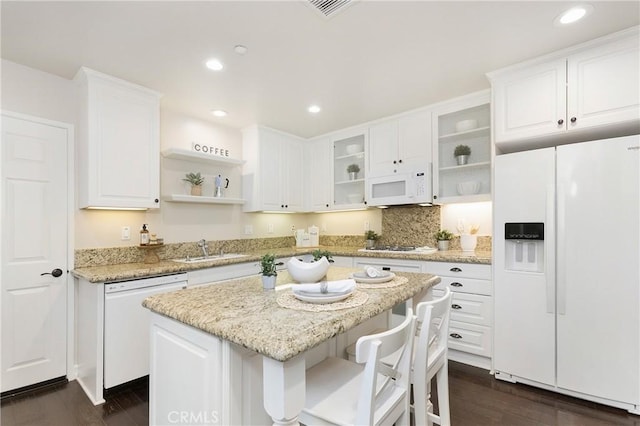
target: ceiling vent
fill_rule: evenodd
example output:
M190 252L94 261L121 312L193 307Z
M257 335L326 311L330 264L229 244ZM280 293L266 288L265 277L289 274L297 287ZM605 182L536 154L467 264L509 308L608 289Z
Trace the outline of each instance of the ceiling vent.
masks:
M321 14L326 18L330 18L334 16L339 12L345 9L357 0L307 0L308 4Z

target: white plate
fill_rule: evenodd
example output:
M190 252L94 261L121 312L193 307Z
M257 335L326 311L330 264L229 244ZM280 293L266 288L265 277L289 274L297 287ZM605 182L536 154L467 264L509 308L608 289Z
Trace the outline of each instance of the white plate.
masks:
M324 304L331 303L343 300L349 297L353 293L351 292L345 294L323 295L319 294L315 296L309 296L294 292L294 296L298 299L305 302L317 304Z
M364 272L356 272L351 274L353 279L357 282L365 283L370 284L384 283L392 280L395 276L394 272L382 271L387 274L377 277L370 277Z

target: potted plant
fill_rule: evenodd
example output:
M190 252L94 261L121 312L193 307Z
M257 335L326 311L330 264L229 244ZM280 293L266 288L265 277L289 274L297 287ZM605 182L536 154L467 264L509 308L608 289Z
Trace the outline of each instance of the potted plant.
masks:
M454 150L454 154L453 154L456 159L458 165L463 165L467 164L471 151L470 147L466 145L457 145Z
M453 234L449 231L445 229L440 229L435 235L436 239L438 242L438 250L443 251L444 251L448 250L450 241L453 237Z
M365 234L366 244L366 248L370 249L374 247L376 241L381 237L375 231L371 230L366 230L364 236Z
M314 262L320 260L323 256L324 258L325 256L329 263L333 263L334 261L330 252L329 251L317 249L312 252L313 260Z
M283 264L282 262L275 262L275 255L271 254L264 254L261 259L261 269L263 288L268 290L269 289L274 289L277 277L277 271L276 267Z
M360 167L356 164L351 164L347 166L347 171L349 175L350 180L354 180L357 179L357 174L359 173L360 169Z
M182 180L188 182L192 185L191 188L191 195L195 195L198 196L202 195L202 185L204 181L204 177L201 176L200 172L194 173L191 172L186 174Z

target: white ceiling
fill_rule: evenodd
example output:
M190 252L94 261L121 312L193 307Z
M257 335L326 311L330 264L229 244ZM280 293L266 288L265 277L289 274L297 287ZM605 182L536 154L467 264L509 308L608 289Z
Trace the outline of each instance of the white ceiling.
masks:
M591 1L595 11L580 23L563 28L554 27L553 18L576 2L559 1L447 2L423 1L358 1L327 20L302 0L280 1L247 1L40 2L6 1L1 2L2 58L71 79L81 65L163 92L162 107L236 128L258 123L307 138L490 87L484 73L527 59L629 27L640 24L640 2ZM227 67L217 74L206 69L203 63L212 56L221 59ZM314 117L305 110L312 102L321 105L323 111ZM226 118L214 118L209 111L218 107L229 112ZM250 49L246 56L238 56L232 49L239 43Z

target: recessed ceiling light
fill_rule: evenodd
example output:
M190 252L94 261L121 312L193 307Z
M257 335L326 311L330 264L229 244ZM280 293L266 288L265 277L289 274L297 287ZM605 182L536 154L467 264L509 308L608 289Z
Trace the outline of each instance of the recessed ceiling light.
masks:
M553 21L556 26L561 26L570 24L575 22L583 18L589 14L593 11L593 7L590 5L578 5L580 6L575 6L567 10L562 13Z
M213 58L209 60L206 63L207 68L212 69L210 70L218 71L222 70L224 66L223 65L218 59Z
M317 105L312 105L308 107L308 111L311 113L315 114L320 112L321 110L321 108Z
M223 110L214 110L210 112L217 117L223 117L227 116L227 112Z
M248 52L248 48L246 46L242 45L237 45L233 47L235 52L236 53L240 55L244 55Z

